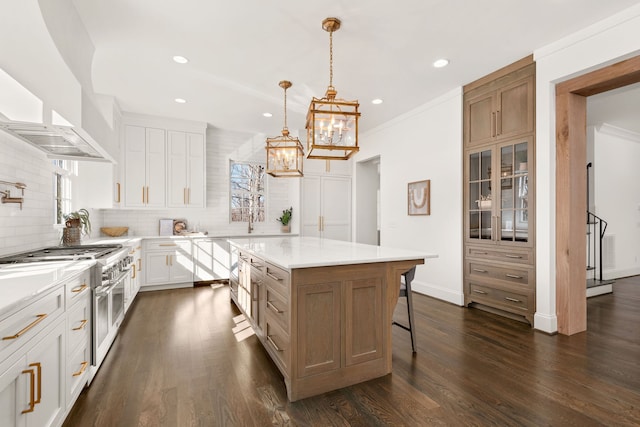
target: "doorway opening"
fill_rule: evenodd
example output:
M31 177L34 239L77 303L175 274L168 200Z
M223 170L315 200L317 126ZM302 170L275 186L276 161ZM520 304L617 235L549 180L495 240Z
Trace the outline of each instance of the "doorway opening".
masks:
M586 330L586 243L585 222L587 207L586 194L587 134L586 136L587 97L640 82L640 55L586 74L561 83L556 86L556 308L559 334L571 335Z
M356 242L361 243L375 245L380 245L380 157L378 156L367 160L356 163L356 211L357 218L356 225Z

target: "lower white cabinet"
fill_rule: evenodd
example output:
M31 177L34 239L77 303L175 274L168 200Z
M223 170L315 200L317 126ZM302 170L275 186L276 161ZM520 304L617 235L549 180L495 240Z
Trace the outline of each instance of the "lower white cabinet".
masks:
M25 348L0 363L0 418L3 426L45 427L61 425L62 417L66 414L65 383L66 360L65 335L65 319L63 315L53 324L45 329L27 344Z
M133 257L132 263L130 267L130 275L125 281L124 297L125 313L127 312L141 287L142 279L142 257L141 259L142 248L141 239L136 239L127 243L129 250L129 255Z
M199 238L193 240L194 277L194 281L210 281L220 279L229 279L229 268L230 262L229 249L229 245L226 239L206 238Z
M193 282L193 260L191 246L191 241L187 239L182 240L158 239L145 241L144 247L145 273L145 282L144 286L167 285L182 283Z

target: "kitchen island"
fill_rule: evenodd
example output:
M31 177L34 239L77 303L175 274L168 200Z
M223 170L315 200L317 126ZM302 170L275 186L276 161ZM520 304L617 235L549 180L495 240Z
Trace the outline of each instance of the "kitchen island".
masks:
M265 348L283 375L289 400L294 401L383 376L391 372L392 364L391 328L393 311L398 300L401 274L424 261L437 255L414 251L308 237L273 237L269 238L247 238L230 240L231 252L231 298L245 315Z

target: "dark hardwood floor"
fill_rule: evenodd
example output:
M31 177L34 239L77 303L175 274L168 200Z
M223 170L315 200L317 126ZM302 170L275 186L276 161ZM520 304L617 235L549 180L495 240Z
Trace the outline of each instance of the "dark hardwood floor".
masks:
M412 355L408 331L393 327L393 374L378 379L293 403L288 402L282 377L254 335L238 342L233 331L238 310L230 301L227 286L140 293L102 367L89 388L84 390L63 426L273 426L454 426L477 425L524 426L640 426L640 276L616 281L613 294L588 299L588 331L572 336L550 336L533 330L527 325L475 309L466 309L418 294L414 298L417 321L418 354ZM406 311L402 298L395 314L401 319Z

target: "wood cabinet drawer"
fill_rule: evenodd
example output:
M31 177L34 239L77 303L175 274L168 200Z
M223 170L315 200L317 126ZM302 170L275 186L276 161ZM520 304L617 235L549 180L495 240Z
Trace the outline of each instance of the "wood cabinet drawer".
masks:
M66 290L66 307L69 308L78 301L89 295L91 291L90 287L91 277L91 269L87 269L77 277L67 282L65 286Z
M509 291L472 282L469 284L470 290L470 297L474 302L483 303L513 312L524 313L529 311L529 299L528 295Z
M264 339L264 343L265 347L272 357L280 369L284 376L288 376L287 372L290 365L290 341L289 336L270 315L269 312L266 317L266 325Z
M90 340L91 322L91 299L88 293L84 298L77 303L67 314L67 348L69 353L73 352L77 347L83 345L87 346Z
M260 271L263 271L264 267L264 261L260 258L254 255L244 252L240 252L239 257L241 262L242 262Z
M481 258L484 260L492 260L512 263L529 264L533 263L533 250L515 250L479 247L471 246L466 246L466 256L470 258Z
M496 280L500 280L525 286L529 284L529 269L516 266L500 266L479 262L470 261L466 263L468 277L476 279L481 279L493 281Z
M290 275L288 271L284 269L273 264L267 262L266 264L265 275L264 279L268 286L275 290L284 296L289 296L290 279Z
M270 285L266 285L266 310L270 317L279 324L279 325L285 332L289 333L289 324L290 312L287 300L277 292L273 290Z
M0 321L0 360L4 360L9 355L19 348L42 330L53 321L57 317L64 312L64 298L65 286L59 286L55 290L6 318Z

